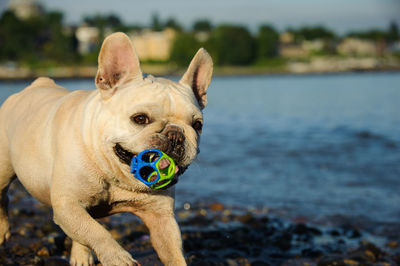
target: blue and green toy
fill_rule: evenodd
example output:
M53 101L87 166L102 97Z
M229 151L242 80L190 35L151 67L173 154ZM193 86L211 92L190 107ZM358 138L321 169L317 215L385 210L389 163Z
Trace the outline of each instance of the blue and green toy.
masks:
M152 189L156 189L155 190L163 188L169 185L173 181L175 174L176 165L173 159L161 151L157 149L148 149L143 151L136 156L132 158L131 165L131 173L139 180L145 184ZM165 159L169 160L169 165L163 169L160 168L160 162Z

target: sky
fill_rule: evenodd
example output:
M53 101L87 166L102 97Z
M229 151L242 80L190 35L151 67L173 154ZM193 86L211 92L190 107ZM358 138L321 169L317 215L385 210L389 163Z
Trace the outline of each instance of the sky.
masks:
M162 21L172 17L182 24L185 28L190 28L195 20L208 18L213 24L227 23L240 24L255 30L259 25L269 23L281 30L291 27L295 28L303 26L316 25L323 25L339 33L344 33L355 30L364 30L374 28L386 29L391 21L396 21L400 27L400 0L202 0L198 1L188 0L148 0L142 1L128 0L39 0L47 10L60 10L64 12L67 23L79 24L85 15L114 13L120 16L124 23L131 24L149 25L152 15L157 13ZM0 0L0 12L6 8L8 0Z

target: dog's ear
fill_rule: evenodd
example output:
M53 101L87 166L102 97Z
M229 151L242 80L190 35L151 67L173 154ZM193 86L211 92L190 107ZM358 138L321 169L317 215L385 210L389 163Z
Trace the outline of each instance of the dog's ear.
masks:
M103 99L107 99L111 97L122 84L135 79L139 80L143 78L138 57L134 48L129 38L126 34L119 32L110 35L105 39L102 45L98 59L98 69L95 81L98 89L99 89Z
M211 57L205 49L201 48L196 54L192 60L186 72L180 81L180 83L187 85L192 88L193 92L196 97L200 107L202 110L207 104L207 97L206 92L211 80L213 69L213 63Z

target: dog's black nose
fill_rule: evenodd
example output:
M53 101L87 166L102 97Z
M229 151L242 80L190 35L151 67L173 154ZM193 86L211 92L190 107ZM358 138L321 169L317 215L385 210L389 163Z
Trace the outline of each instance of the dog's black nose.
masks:
M166 136L168 141L164 143L163 148L162 148L164 152L171 156L174 160L178 161L182 159L184 155L185 151L185 136L182 128L178 126L174 125L169 125L163 130L162 134Z
M172 145L172 146L176 147L175 146L183 145L184 141L185 141L185 137L182 129L176 126L168 126L165 130L167 138L168 138Z

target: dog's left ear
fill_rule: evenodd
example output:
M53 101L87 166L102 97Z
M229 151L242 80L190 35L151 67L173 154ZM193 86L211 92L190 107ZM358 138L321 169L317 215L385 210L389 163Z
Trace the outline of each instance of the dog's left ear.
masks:
M96 85L104 99L108 99L117 91L118 87L127 82L133 80L138 80L143 79L138 57L134 48L128 36L121 32L117 32L110 35L105 39L102 45L98 59L98 69L95 81L96 81Z
M207 104L207 97L206 92L211 80L213 69L213 63L211 57L205 49L201 48L196 54L192 60L186 72L180 81L180 83L187 85L192 88L200 107L202 110Z

